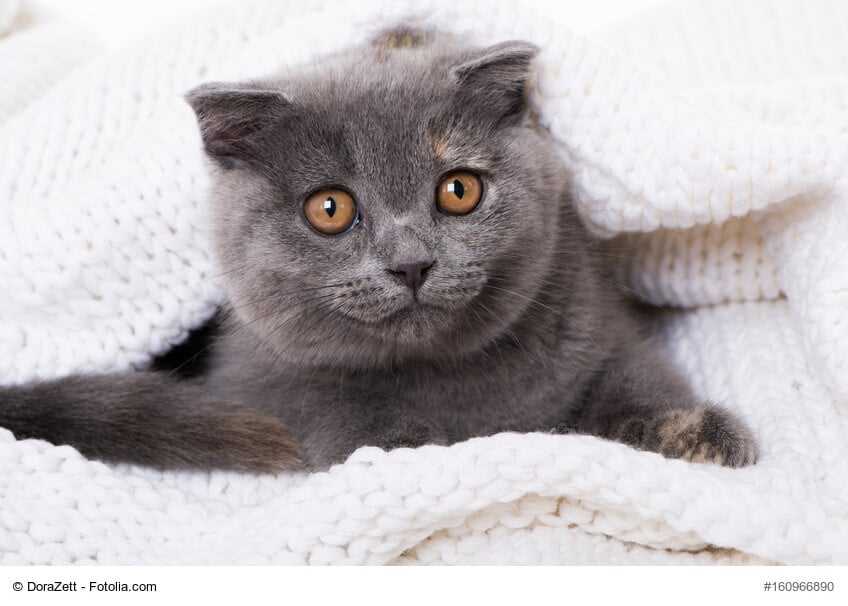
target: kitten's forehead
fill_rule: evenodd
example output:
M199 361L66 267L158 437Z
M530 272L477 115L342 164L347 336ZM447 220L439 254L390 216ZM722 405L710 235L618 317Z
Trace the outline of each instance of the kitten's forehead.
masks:
M320 163L324 159L330 164L343 157L357 177L379 191L380 197L387 205L405 208L407 197L424 183L429 187L435 173L457 167L487 169L485 143L473 135L471 124L460 130L456 124L449 71L453 58L443 49L439 51L403 49L376 60L383 51L369 47L358 52L368 54L368 60L355 61L348 56L320 65L289 84L292 98L304 106L322 126L323 152L327 158L313 158Z
M291 74L291 80L281 83L282 89L290 91L295 99L300 98L306 106L317 108L326 113L344 116L346 123L364 130L363 136L371 132L377 136L386 131L393 132L397 130L417 131L450 110L451 95L456 84L449 71L469 51L448 34L418 31L410 28L400 28L387 32L368 44L338 55L333 55Z
M441 69L414 55L381 62L366 62L331 64L316 70L311 77L296 85L303 99L308 106L344 117L347 123L369 128L378 134L381 128L400 127L414 128L430 119L447 105L449 90L447 69Z
M457 142L479 152L487 141L495 141L490 150L509 142L511 126L520 126L527 114L526 92L537 47L522 41L509 41L482 48L453 44L438 37L419 36L407 28L389 35L388 40L322 59L305 67L294 68L276 78L235 83L210 82L190 90L185 97L197 115L205 150L221 169L249 168L272 180L295 186L322 174L322 166L350 166L355 161L380 171L391 170L393 163L403 170L428 159L446 163L465 157L465 167L470 163L464 150L456 150Z
M275 83L286 102L260 156L271 159L269 171L292 199L299 199L322 187L337 186L351 190L364 207L370 205L404 213L414 204L427 208L440 177L458 169L495 173L510 163L512 141L522 134L509 128L523 116L523 87L534 50L525 43L513 42L480 49L457 44L452 38L427 38L424 44L410 32L392 32L387 42L372 44L287 72Z

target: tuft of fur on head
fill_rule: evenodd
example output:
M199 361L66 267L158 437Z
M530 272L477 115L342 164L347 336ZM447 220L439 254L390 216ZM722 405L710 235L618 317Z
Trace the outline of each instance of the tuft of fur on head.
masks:
M568 246L574 246L573 265L579 265L583 228L564 200L565 180L550 139L535 126L527 95L536 48L525 42L507 42L486 48L470 48L454 37L402 27L382 34L369 44L257 83L204 85L187 96L199 119L207 152L217 167L214 203L216 248L237 322L254 331L279 359L290 364L367 368L417 360L445 361L483 348L501 335L527 311L532 301L551 279L569 279ZM356 198L362 222L347 232L330 238L311 229L303 217L303 202L313 191L341 186ZM439 213L434 199L441 176L456 169L476 171L484 181L484 197L475 211L462 217ZM387 273L388 266L422 256L435 261L416 297Z

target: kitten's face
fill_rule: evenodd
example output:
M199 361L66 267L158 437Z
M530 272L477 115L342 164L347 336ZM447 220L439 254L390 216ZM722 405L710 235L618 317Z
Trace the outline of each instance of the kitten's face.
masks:
M235 313L286 362L367 367L417 358L446 359L478 349L504 333L527 309L545 279L561 232L562 176L547 139L527 124L522 93L533 48L519 43L482 51L460 50L448 44L409 49L389 49L378 44L281 81L236 89L205 87L189 96L201 119L207 149L220 165L215 206L218 253Z

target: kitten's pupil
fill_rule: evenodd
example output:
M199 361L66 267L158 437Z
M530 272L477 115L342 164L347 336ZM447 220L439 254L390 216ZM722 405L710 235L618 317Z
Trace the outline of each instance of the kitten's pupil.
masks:
M327 214L331 218L335 215L336 211L336 203L334 198L331 196L325 200L323 204L323 208Z
M464 187L461 181L456 178L450 186L449 190L457 197L461 199L464 195Z

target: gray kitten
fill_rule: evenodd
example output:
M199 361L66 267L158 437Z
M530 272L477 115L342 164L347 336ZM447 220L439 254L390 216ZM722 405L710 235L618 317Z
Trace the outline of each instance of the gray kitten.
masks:
M70 444L89 457L169 468L222 468L257 471L323 467L341 461L362 444L388 448L449 443L504 431L580 431L674 457L737 467L755 462L756 448L749 431L727 410L700 402L643 333L645 324L616 288L599 243L589 237L566 194L565 173L548 134L538 126L525 94L536 48L521 41L474 49L447 35L399 27L361 48L271 80L236 84L207 84L188 93L215 173L215 241L229 302L216 321L147 371L116 376L77 377L0 391L0 423L18 436Z

